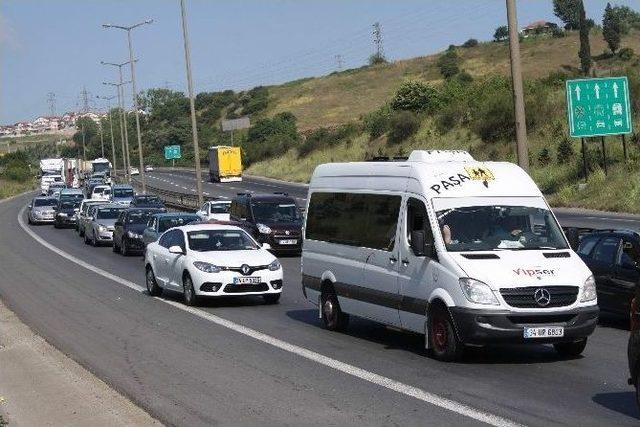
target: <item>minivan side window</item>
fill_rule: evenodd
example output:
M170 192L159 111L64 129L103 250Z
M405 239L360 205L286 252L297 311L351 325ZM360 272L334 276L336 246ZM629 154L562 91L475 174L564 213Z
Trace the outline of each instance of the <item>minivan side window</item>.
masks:
M306 238L316 240L353 246L389 251L394 248L397 224L402 196L392 195L349 193L335 193L315 192L311 196L306 226Z
M620 257L619 264L623 267L633 267L637 266L640 260L640 254L637 246L631 241L627 239L623 239L622 249Z
M581 241L577 251L580 254L585 256L589 256L589 255L596 244L598 242L599 238L593 238L595 237L587 238L589 237L585 238Z
M407 223L407 242L411 244L411 233L414 231L425 231L425 243L433 242L433 235L428 216L426 207L423 201L412 197L407 200L407 215L406 219Z
M595 248L593 255L593 259L610 265L614 263L616 255L618 250L618 246L620 239L612 237L603 239Z

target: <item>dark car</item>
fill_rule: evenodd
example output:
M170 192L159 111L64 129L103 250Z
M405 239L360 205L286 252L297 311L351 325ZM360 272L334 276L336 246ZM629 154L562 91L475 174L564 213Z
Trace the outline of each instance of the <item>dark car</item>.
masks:
M113 251L118 252L126 256L135 252L141 252L145 246L143 243L143 233L151 216L163 210L156 208L130 208L123 211L118 218L114 225L113 240Z
M577 250L578 253L592 272L595 277L598 302L601 311L617 316L625 317L629 315L631 302L636 290L637 284L640 279L640 235L636 232L624 230L594 232L583 237Z
M63 199L58 201L58 203L55 209L54 226L55 228L72 227L76 227L76 216L79 210L80 205L81 201L70 199Z
M232 201L230 212L230 219L237 222L257 240L261 243L268 243L274 252L283 253L300 253L302 248L302 216L294 199L285 193L259 194L242 193L237 195Z
M164 203L158 196L150 195L135 195L132 199L130 203L130 207L145 208L154 208L165 209Z
M640 288L637 288L635 296L631 303L630 316L630 336L628 344L628 359L630 375L629 384L634 385L636 392L636 403L640 408Z
M199 220L199 218L195 213L172 212L170 213L158 213L151 216L143 233L143 243L145 247L150 243L155 241L166 231L171 228L193 223Z

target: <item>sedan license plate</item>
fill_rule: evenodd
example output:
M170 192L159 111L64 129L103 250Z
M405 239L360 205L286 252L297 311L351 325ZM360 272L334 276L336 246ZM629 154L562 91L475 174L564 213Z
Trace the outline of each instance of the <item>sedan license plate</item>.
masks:
M233 281L233 283L237 285L252 284L256 284L256 285L261 283L261 278L259 277L235 277Z
M524 339L547 338L555 338L564 336L564 327L524 327Z
M278 242L282 245L294 245L298 243L298 240L296 239L290 239L286 240L281 240Z

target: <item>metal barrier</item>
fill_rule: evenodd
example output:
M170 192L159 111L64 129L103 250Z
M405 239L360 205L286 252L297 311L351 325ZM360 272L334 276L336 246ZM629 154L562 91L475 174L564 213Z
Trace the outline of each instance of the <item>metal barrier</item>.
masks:
M197 194L191 194L163 189L147 184L146 186L147 194L154 194L161 198L166 206L182 210L198 210L200 207ZM132 185L137 191L141 191L141 182L136 178L132 176ZM204 196L204 201L218 200L218 197Z

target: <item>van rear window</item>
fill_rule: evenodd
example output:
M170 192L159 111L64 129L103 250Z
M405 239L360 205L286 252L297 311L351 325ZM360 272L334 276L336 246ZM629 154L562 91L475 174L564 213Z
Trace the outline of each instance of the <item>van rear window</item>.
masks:
M402 196L390 195L351 193L334 193L316 192L311 195L307 216L306 231L306 238L309 239L360 247L391 251L394 246L399 212Z

